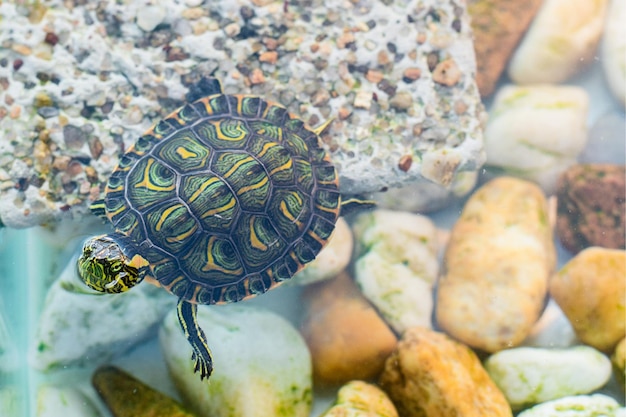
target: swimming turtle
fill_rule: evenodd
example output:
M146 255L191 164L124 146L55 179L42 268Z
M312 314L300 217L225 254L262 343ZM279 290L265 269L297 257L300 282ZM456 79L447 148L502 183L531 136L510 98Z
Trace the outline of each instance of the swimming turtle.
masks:
M331 235L342 206L337 172L320 140L320 135L326 125L313 130L282 106L255 96L224 94L216 78L204 78L196 89L204 96L184 105L148 130L121 157L106 186L103 199L90 206L93 212L109 220L115 232L87 239L77 263L78 275L87 286L101 293L120 293L128 290L145 279L164 288L179 298L177 309L180 324L193 350L194 369L203 380L212 373L212 359L205 335L197 321L197 305L235 302L263 293L288 279L316 257ZM368 203L353 199L342 203L359 205Z

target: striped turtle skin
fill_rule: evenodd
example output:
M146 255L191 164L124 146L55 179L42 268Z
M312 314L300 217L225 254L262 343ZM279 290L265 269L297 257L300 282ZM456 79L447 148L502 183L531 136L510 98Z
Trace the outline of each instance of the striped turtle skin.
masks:
M106 217L114 227L115 233L90 239L85 244L78 265L79 275L87 285L98 291L112 293L126 291L145 278L161 286L179 298L178 312L181 325L194 350L193 357L202 378L209 377L212 367L206 339L196 320L196 305L234 302L263 293L291 277L306 264L313 260L326 243L334 228L341 206L337 172L328 154L321 145L319 134L323 128L314 131L281 106L254 96L223 94L218 83L213 83L209 95L185 105L148 130L119 160L119 164L108 180L103 199L92 206L94 212Z

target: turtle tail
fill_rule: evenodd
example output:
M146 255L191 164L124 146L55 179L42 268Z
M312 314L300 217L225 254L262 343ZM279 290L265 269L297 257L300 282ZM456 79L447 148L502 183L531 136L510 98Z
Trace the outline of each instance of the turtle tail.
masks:
M178 303L177 308L177 313L181 327L184 332L187 339L193 349L192 359L194 362L194 372L200 372L200 376L201 380L209 378L213 370L212 359L207 340L203 330L200 327L197 321L197 305L180 299Z

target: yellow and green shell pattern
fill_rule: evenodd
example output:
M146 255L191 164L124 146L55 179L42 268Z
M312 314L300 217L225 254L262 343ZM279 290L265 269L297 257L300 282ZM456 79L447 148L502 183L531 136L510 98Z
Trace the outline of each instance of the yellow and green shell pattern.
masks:
M292 276L307 263L313 260L333 231L341 207L337 173L317 134L281 106L253 96L215 94L186 105L173 113L145 133L121 158L106 187L104 201L106 215L117 231L130 237L137 252L150 263L148 275L181 299L201 304L231 302L262 293Z

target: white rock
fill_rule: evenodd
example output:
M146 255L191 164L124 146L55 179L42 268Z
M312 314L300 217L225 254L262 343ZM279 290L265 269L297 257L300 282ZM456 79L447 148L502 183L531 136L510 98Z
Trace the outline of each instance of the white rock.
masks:
M564 397L559 399L543 403L520 413L517 417L616 417L621 416L624 411L614 399L605 395L599 394L595 394L589 396L585 395Z
M264 310L241 305L199 306L198 311L198 322L205 331L213 357L214 369L209 381L201 381L198 374L193 374L192 351L181 329L175 311L167 316L160 330L159 338L170 374L181 395L189 406L195 410L198 415L220 417L304 417L309 415L312 399L311 358L305 342L295 328L280 316Z
M310 263L301 271L294 276L290 281L299 284L304 285L328 279L336 276L347 267L351 259L353 248L353 238L351 230L346 221L340 217L326 247L319 253L315 260Z
M610 0L602 43L602 61L606 77L612 92L619 101L626 107L626 24L626 2L622 0Z
M427 217L409 213L384 210L378 210L363 214L357 219L353 228L361 255L355 263L355 280L364 294L376 307L387 322L396 332L401 333L409 327L418 326L431 327L431 318L433 306L432 286L438 274L437 245L436 241L437 231L433 223Z
M174 310L176 298L162 289L143 283L126 293L110 295L84 294L76 292L87 290L76 275L75 259L73 259L49 290L39 320L39 324L30 353L32 366L40 370L48 370L66 366L95 366L121 354L154 333L155 327L169 310ZM68 286L73 286L76 290L67 290Z
M165 8L158 4L150 4L143 7L138 10L136 20L137 26L147 33L155 29L159 24L163 22L166 16L166 12Z
M485 363L485 368L490 376L506 397L512 408L517 409L525 405L535 404L567 396L588 393L605 385L611 375L611 364L609 359L597 350L587 346L578 346L567 349L550 349L523 347L504 350L490 356Z
M524 38L514 53L509 65L508 73L512 80L519 84L546 83L556 83L563 82L580 69L593 61L594 54L603 29L607 0L545 0L543 4Z
M91 402L82 392L77 389L69 388L61 388L45 385L39 388L37 399L37 405L36 416L39 417L98 417L100 415Z
M584 148L587 138L587 116L589 97L583 89L571 86L518 86L508 85L499 90L494 101L485 133L485 147L488 165L504 169L506 173L536 182L548 193L552 192L561 173L576 162L576 158Z

